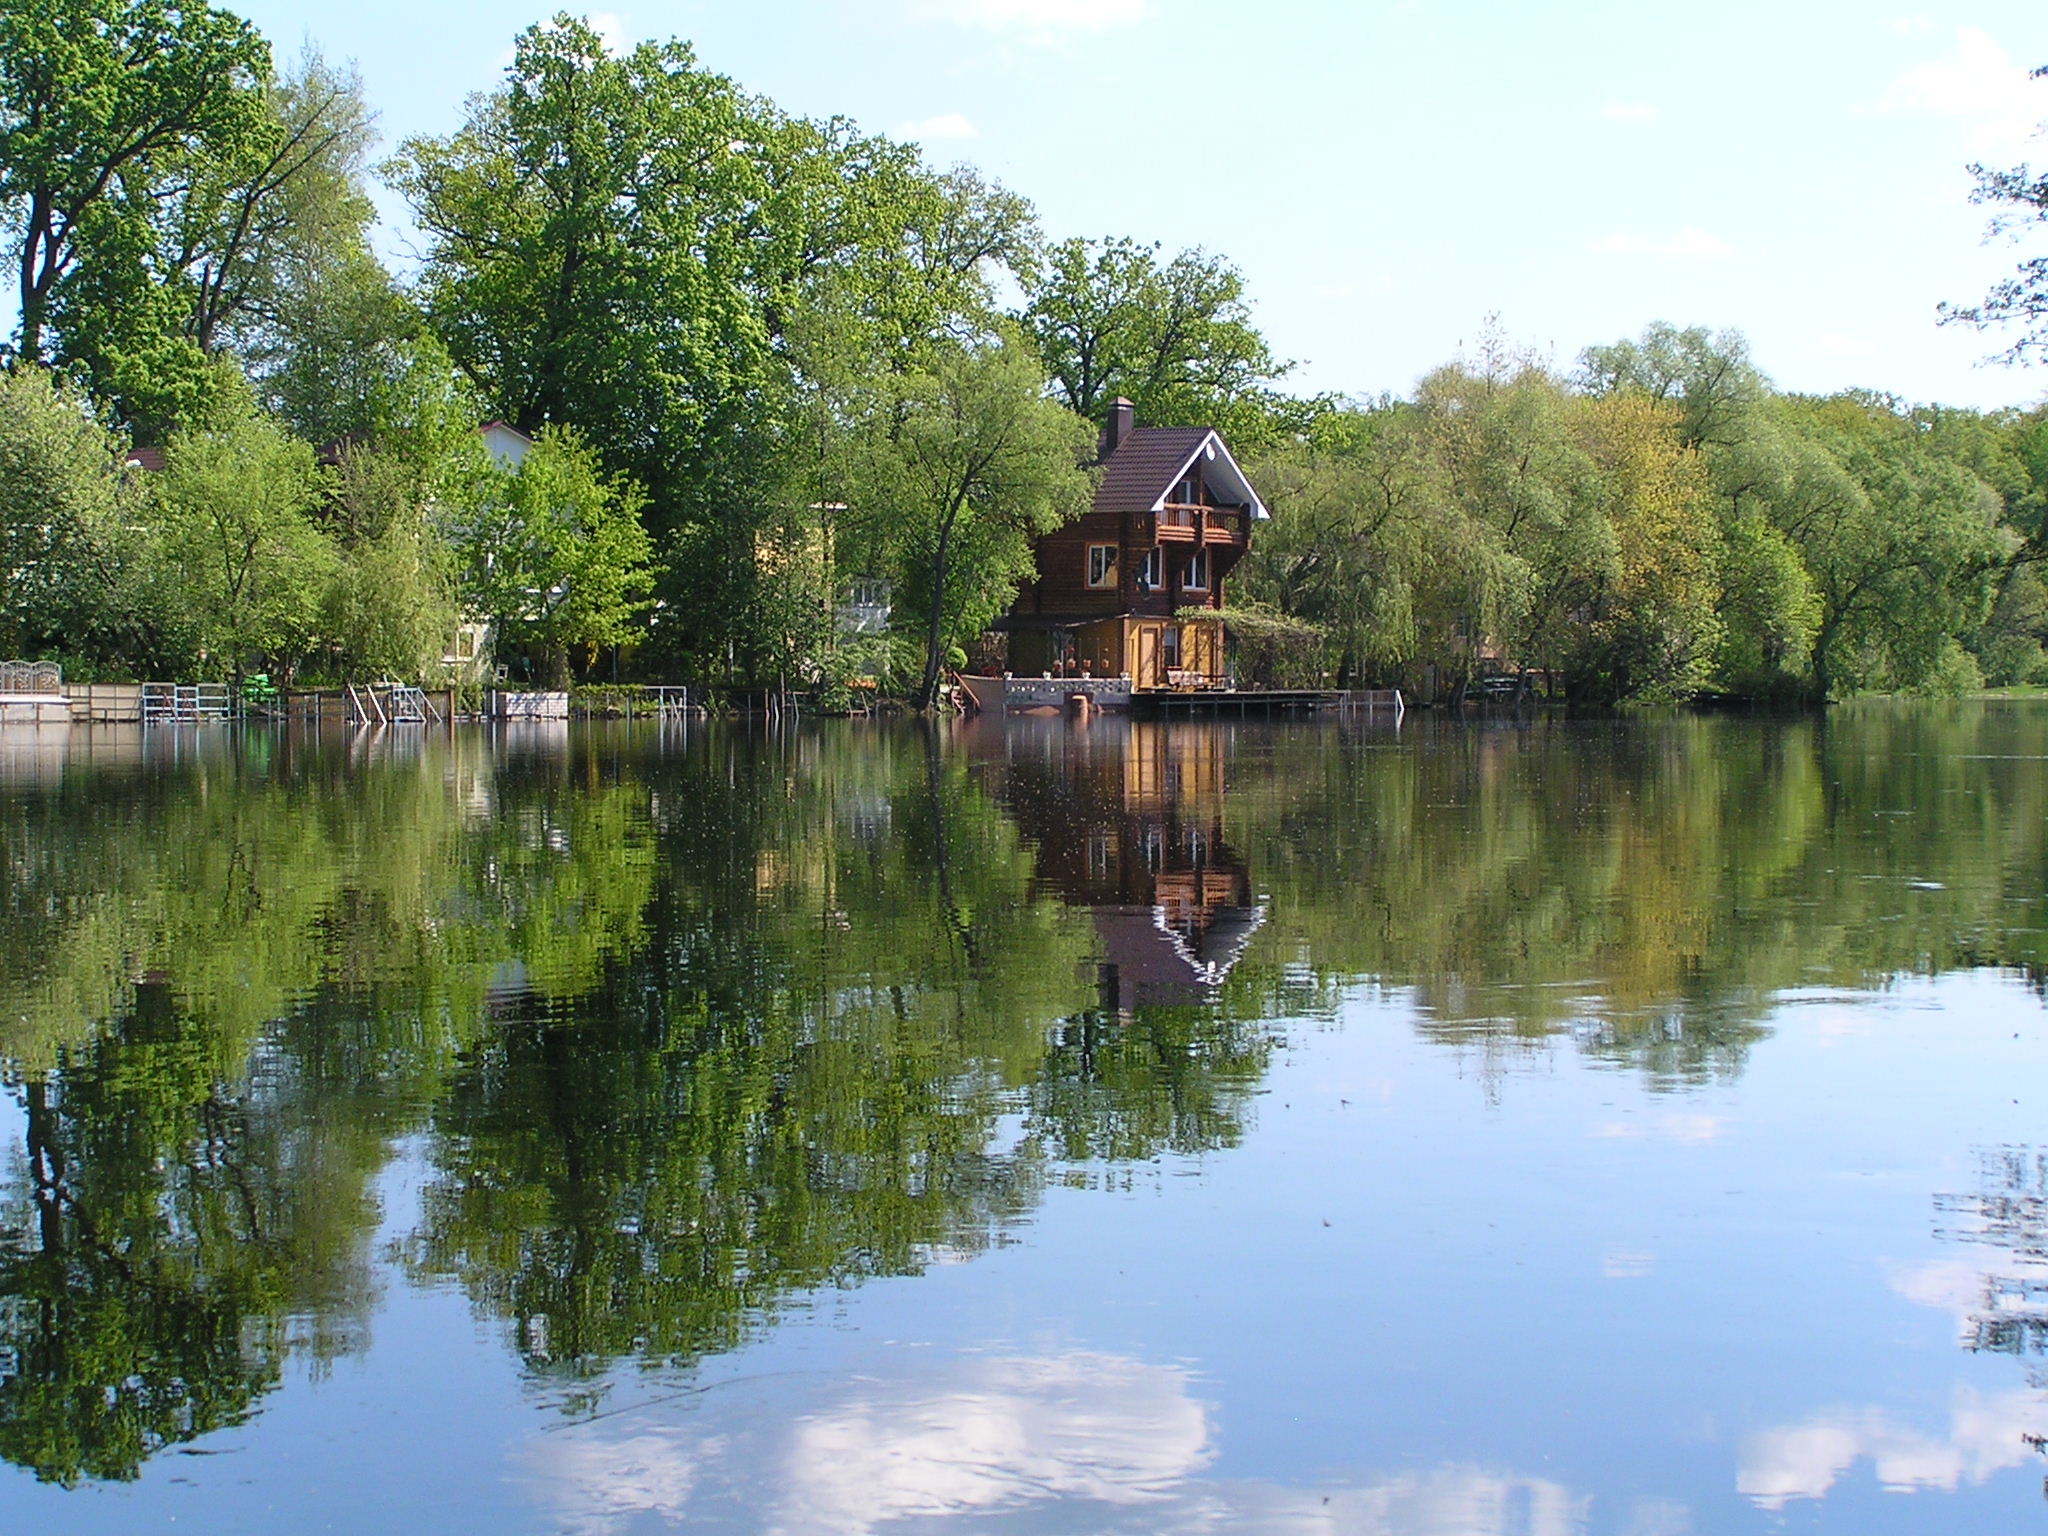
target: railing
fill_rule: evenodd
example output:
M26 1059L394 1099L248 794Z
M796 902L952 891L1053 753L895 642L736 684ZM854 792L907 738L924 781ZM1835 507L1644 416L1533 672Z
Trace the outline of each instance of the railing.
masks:
M60 695L62 691L61 669L58 663L46 661L0 661L0 695Z
M1163 541L1195 540L1202 542L1238 542L1244 537L1245 515L1242 509L1168 503L1156 512L1157 537Z
M233 714L233 694L227 683L178 684L174 683L144 683L141 692L142 718L144 724L181 724L229 720Z

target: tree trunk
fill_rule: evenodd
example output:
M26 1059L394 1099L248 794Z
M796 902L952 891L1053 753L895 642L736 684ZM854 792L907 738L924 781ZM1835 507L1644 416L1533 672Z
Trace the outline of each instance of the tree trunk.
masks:
M932 594L928 622L926 665L919 694L918 705L920 711L935 708L941 664L941 634L950 537L952 523L950 517L941 529L934 561Z
M542 678L544 688L549 691L565 691L570 685L569 662L567 647L557 645L549 645L544 649L542 659L543 663Z
M26 1145L38 1221L40 1249L44 1255L56 1255L64 1250L61 1210L64 1169L62 1152L56 1140L54 1117L48 1105L46 1083L39 1078L25 1084L24 1093L27 1114Z

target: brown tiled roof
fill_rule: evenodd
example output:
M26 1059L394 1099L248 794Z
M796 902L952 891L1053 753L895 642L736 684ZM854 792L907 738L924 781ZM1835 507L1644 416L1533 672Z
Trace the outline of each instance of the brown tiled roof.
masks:
M1134 428L1107 461L1093 501L1094 512L1144 511L1153 507L1172 487L1176 476L1210 434L1207 428Z
M161 471L165 465L165 456L162 447L132 447L125 458L129 466L149 471Z

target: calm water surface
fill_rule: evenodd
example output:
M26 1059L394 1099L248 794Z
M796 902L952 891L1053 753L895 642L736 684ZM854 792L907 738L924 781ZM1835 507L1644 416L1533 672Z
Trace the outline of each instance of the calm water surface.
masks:
M1673 1536L1713 1532L2048 1532L2048 757L2048 706L1860 706L1802 722L1649 718L1610 723L974 728L826 724L770 735L700 726L447 737L0 733L0 1529L42 1533L161 1531L1349 1532L1454 1536Z

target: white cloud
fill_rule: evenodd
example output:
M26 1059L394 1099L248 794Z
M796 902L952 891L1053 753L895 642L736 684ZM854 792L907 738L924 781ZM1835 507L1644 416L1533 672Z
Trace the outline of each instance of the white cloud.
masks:
M1375 1482L1304 1486L1200 1476L1216 1453L1209 1412L1187 1371L1114 1355L1075 1351L1038 1357L926 1359L896 1375L847 1377L749 1400L745 1384L729 1384L713 1412L683 1412L665 1423L602 1421L534 1436L521 1456L535 1492L550 1508L552 1526L580 1536L618 1536L645 1526L738 1523L782 1536L873 1536L903 1523L968 1522L981 1525L1034 1509L1060 1527L1117 1536L1211 1536L1219 1530L1271 1536L1584 1536L1592 1500L1549 1480L1461 1465L1409 1470ZM1639 1510L1629 1536L1677 1536L1690 1528L1682 1506Z
M898 1392L888 1400L849 1403L797 1423L783 1458L780 1524L787 1529L860 1536L894 1520L943 1518L1022 1507L1051 1496L1120 1505L1157 1499L1210 1458L1206 1411L1188 1392L1185 1372L1117 1357L1080 1354L979 1362L949 1391L928 1395Z
M1959 29L1954 51L1946 57L1922 62L1896 79L1875 107L1880 113L1905 113L1949 119L1965 126L1965 143L1971 152L1988 155L2018 155L2026 152L2048 110L2048 89L2030 79L2028 71L1981 29Z
M1888 1265L1885 1276L1887 1287L1897 1295L1918 1305L1952 1313L1961 1319L1985 1302L1987 1278L1977 1264L1965 1259L1942 1259L1911 1266Z
M1846 1410L1818 1415L1801 1424L1771 1430L1745 1440L1738 1469L1738 1490L1764 1509L1779 1510L1794 1499L1820 1499L1859 1459L1871 1461L1879 1484L1889 1491L1955 1490L1964 1480L1979 1485L1997 1472L2027 1464L2036 1454L2021 1436L2048 1426L2048 1407L2035 1392L2023 1389L1991 1397L1966 1387L1958 1389L1946 1433L1926 1433L1897 1424L1883 1409Z
M1700 1113L1669 1113L1646 1120L1602 1122L1593 1133L1600 1138L1630 1140L1656 1137L1689 1146L1703 1145L1718 1139L1728 1124L1724 1117Z
M625 54L632 46L628 27L630 18L619 12L604 11L589 14L587 18L588 24L601 40L606 51L615 57Z
M1695 226L1687 226L1662 239L1627 233L1612 233L1589 243L1585 250L1597 254L1652 257L1666 259L1720 259L1732 255L1735 249L1721 238Z
M1146 0L913 0L913 14L921 19L940 20L993 30L1038 33L1098 32L1136 24L1147 17Z
M902 140L924 143L931 143L971 139L978 136L978 129L964 114L948 113L900 125L894 130L893 137Z
M1057 1497L1116 1506L1155 1501L1201 1468L1212 1456L1206 1407L1193 1396L1187 1372L1116 1356L1074 1352L1042 1357L964 1360L898 1381L850 1381L844 1397L766 1421L753 1433L708 1436L685 1425L637 1432L614 1441L600 1433L548 1438L535 1448L534 1469L569 1531L599 1536L630 1526L644 1512L676 1523L686 1517L701 1480L733 1485L770 1529L828 1536L862 1536L894 1521L993 1514Z
M1655 107L1649 103L1635 102L1612 102L1602 106L1600 115L1604 120L1623 123L1646 123L1654 121L1658 115Z

